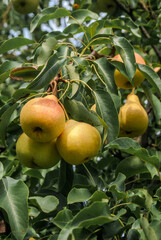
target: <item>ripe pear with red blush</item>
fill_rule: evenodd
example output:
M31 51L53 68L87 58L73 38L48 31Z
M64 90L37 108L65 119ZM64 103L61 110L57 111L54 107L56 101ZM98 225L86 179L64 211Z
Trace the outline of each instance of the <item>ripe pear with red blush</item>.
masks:
M89 124L83 122L79 122L71 119L67 121L64 130L61 135L57 138L56 145L59 153L64 160L70 164L77 165L84 163L88 161L92 158L98 153L101 146L101 138L100 134L96 128Z
M115 82L117 86L118 87L124 89L133 89L131 88L139 86L142 82L143 82L145 78L143 74L142 74L137 68L133 79L134 83L134 86L132 86L132 85L128 79L128 78L123 75L117 68L114 73L114 76ZM145 61L144 60L139 54L135 52L134 55L135 55L136 63L143 64L145 65ZM123 61L120 55L119 54L117 55L111 60L116 61L123 62Z
M22 133L20 137L18 139L16 145L16 151L18 160L25 166L31 168L36 168L45 169L50 168L57 164L59 162L60 158L60 156L57 150L56 145L56 139L53 140L49 142L37 142L28 137L25 133Z
M65 126L65 116L64 112L62 108L56 100L55 98L51 97L43 97L45 98L37 97L39 98L34 98L28 101L23 107L20 113L20 123L23 130L29 137L36 141L41 142L47 142L58 137L62 132Z

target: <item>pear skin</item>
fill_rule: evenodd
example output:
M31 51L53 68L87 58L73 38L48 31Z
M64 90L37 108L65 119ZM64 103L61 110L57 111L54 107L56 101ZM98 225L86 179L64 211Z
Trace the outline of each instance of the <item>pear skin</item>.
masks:
M57 138L57 142L56 143L59 154L61 155L64 160L70 164L76 165L84 163L88 161L95 156L98 152L101 146L101 138L100 134L96 128L89 124L72 120L68 120L66 123L65 128L61 135Z
M117 85L117 87L124 89L133 89L131 88L139 86L142 82L143 82L145 78L143 74L142 74L137 68L133 79L134 81L134 86L129 82L128 78L127 78L120 72L119 71L117 68L114 73L114 77L116 85ZM135 55L136 63L143 64L145 65L145 61L144 60L139 54L135 52L134 55ZM120 55L116 55L112 60L123 62L123 61Z
M57 164L59 162L60 158L60 156L57 150L56 145L56 139L53 140L45 143L37 142L28 137L25 133L22 133L20 137L18 139L16 145L16 152L18 160L25 166L31 168L36 168L45 169L50 168Z
M44 98L38 97L40 98L35 98L28 101L23 107L20 113L20 123L23 130L29 137L36 141L43 142L47 142L58 137L61 133L63 130L65 126L65 115L63 110L59 104L58 103L58 102L50 98Z
M127 102L120 108L119 115L120 132L119 135L121 137L132 137L130 138L141 136L146 130L148 126L148 116L145 110L141 104L140 103L139 98L134 94L132 93L127 96Z
M92 110L96 112L96 104L93 104L91 108L91 110Z
M23 14L27 14L33 12L37 9L39 4L39 0L11 0L13 7L15 10L16 11L19 13Z
M57 102L58 102L58 98L54 95L48 95L44 97L44 98L56 101Z

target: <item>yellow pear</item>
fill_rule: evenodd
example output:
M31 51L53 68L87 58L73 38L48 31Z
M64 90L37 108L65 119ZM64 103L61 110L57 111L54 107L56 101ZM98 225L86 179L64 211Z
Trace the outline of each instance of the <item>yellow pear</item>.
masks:
M36 141L43 142L47 142L58 137L61 133L63 130L65 126L65 115L63 110L56 100L48 97L43 98L39 97L40 98L35 98L28 101L23 107L20 113L20 123L23 130L29 137Z
M91 110L92 110L96 112L96 104L93 104L91 108Z
M44 169L53 167L55 165L59 162L60 158L60 156L57 150L56 145L56 139L49 142L41 143L43 142L37 142L28 137L25 133L22 133L20 137L18 139L16 145L16 153L19 161L24 165L30 168L40 168Z
M59 153L65 161L71 164L76 165L84 163L88 161L97 154L101 146L101 138L100 134L96 128L89 124L72 120L68 120L66 123L64 131L62 133L57 139L56 145Z
M127 78L117 69L116 68L114 75L115 82L117 86L118 87L124 89L133 89L131 88L139 86L142 83L145 78L143 74L142 74L137 68L133 79L134 81L134 86L129 82L128 78ZM137 53L135 51L134 56L135 54L136 63L143 64L145 64L145 62L143 58ZM112 60L117 61L123 62L123 61L120 55L116 55Z
M27 14L33 12L37 9L39 4L39 0L11 0L13 7L15 10L16 11L19 13L23 14Z
M148 116L145 110L141 104L140 103L138 96L137 96L133 93L132 93L127 96L127 102L120 108L119 115L120 132L119 135L121 137L132 137L130 138L141 136L146 130L148 126Z
M54 95L48 95L43 98L45 98L53 100L57 102L58 102L58 98Z

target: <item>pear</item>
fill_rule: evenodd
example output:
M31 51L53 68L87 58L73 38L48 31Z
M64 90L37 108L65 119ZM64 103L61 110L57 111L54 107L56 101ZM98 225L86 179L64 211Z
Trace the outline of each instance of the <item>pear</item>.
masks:
M91 10L97 12L107 12L108 14L112 14L116 12L116 6L117 6L115 2L112 0L97 0L95 4L90 4L92 5L88 8Z
M115 1L111 0L97 0L96 7L97 10L98 8L98 11L102 12L106 12L110 14L114 13L116 10L116 5Z
M65 126L65 115L63 110L59 104L55 99L51 99L51 95L49 99L49 97L42 98L40 97L29 100L23 107L20 113L20 123L23 130L29 137L36 141L43 142L47 142L58 137L61 133L63 130Z
M130 138L141 136L146 130L148 126L148 116L145 110L141 104L140 103L138 96L133 93L130 93L127 97L127 102L120 108L119 115L120 132L119 135L121 137L132 137Z
M96 104L93 104L91 108L91 110L92 110L96 112Z
M64 160L70 164L76 165L84 163L88 161L97 154L101 146L101 138L100 134L96 128L89 124L83 122L79 122L71 119L66 122L65 128L61 135L57 138L56 145L59 153Z
M43 98L45 98L53 100L57 102L58 102L58 98L54 95L48 95Z
M16 145L16 151L17 157L20 162L27 167L32 168L40 168L45 169L50 168L57 164L59 162L60 158L60 156L57 150L56 145L56 139L53 140L49 142L44 143L40 142L37 142L28 137L25 133L22 133L18 139Z
M143 74L142 74L137 68L133 79L134 83L134 87L129 81L128 78L126 78L121 72L120 73L118 69L116 69L114 75L115 82L117 86L118 87L124 89L133 89L131 88L139 86L142 82L143 82L145 78ZM136 63L143 64L145 65L145 61L144 60L139 54L135 52L134 55L135 55ZM112 60L117 61L123 62L123 61L120 55L116 55Z
M15 10L16 11L19 13L23 14L27 14L33 12L37 9L39 4L39 0L11 0L13 7Z

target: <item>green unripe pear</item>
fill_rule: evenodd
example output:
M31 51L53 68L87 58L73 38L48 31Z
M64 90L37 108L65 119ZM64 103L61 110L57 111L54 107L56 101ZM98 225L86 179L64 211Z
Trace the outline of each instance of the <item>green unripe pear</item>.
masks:
M145 110L141 104L140 103L139 98L134 94L132 93L127 96L127 102L120 108L119 115L120 132L119 135L121 137L132 137L130 138L141 136L146 130L148 126L148 116Z
M116 4L113 0L97 0L95 4L90 4L92 5L88 8L91 10L97 12L105 12L109 14L111 14L115 13L117 5Z
M33 12L37 9L39 4L39 0L11 0L13 7L15 10L16 11L19 13L23 14L27 14Z
M58 137L62 132L65 126L65 116L64 112L62 108L57 101L55 96L49 96L51 97L40 98L42 97L35 98L28 101L23 107L20 113L20 123L23 130L29 137L36 141L43 142L47 142Z
M25 133L22 133L20 137L18 139L16 145L16 151L18 159L24 166L31 168L40 168L45 169L50 168L57 164L59 162L60 158L60 156L57 150L56 145L56 139L52 141L43 143L39 142L37 142L28 137Z
M97 129L89 124L72 120L68 120L66 123L64 130L60 136L57 139L56 145L59 153L65 161L71 164L76 165L81 164L88 161L97 154L101 146L101 138L100 134Z

